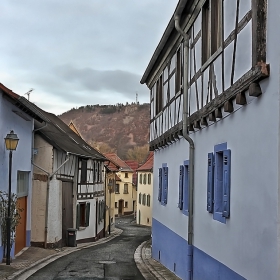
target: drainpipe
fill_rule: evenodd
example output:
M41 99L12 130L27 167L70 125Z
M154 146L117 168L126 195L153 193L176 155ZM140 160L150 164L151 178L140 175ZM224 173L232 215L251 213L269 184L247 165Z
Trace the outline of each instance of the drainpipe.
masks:
M46 250L47 246L48 226L48 219L49 195L50 181L54 175L58 172L60 168L64 166L69 160L69 154L67 151L66 156L67 157L66 159L54 172L50 174L50 173L41 167L37 165L33 162L33 159L31 162L33 165L42 171L47 174L47 186L46 203L46 207L45 220L45 224L44 241L44 247Z
M179 24L180 19L180 15L175 15L175 27L177 31L181 34L184 39L184 59L183 80L184 84L183 85L183 137L188 141L189 145L189 191L188 195L189 201L189 206L188 229L188 269L188 280L192 279L193 265L193 215L194 193L194 151L195 147L194 142L190 137L188 133L189 119L189 113L188 109L189 105L188 98L189 100L188 91L188 75L189 53L189 37L181 28Z

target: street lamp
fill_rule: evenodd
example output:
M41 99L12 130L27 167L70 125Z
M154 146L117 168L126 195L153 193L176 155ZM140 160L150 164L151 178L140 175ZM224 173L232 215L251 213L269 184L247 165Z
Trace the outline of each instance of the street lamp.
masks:
M16 150L19 139L12 129L7 135L5 139L4 137L5 141L6 149L10 151L9 156L9 180L8 199L8 211L6 219L7 243L7 250L6 265L10 265L10 253L11 247L10 249L11 227L11 183L12 163L12 151Z
M110 179L109 178L108 188L110 196L109 197L109 236L111 233L111 195L113 191L114 187L114 180Z

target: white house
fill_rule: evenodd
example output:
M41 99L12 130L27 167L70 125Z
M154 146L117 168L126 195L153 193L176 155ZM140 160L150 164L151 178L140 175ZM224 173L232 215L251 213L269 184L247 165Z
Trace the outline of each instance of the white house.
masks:
M34 126L34 118L39 122L37 123L43 122L43 117L39 114L33 112L26 107L20 100L20 96L8 89L4 85L0 84L0 116L1 120L0 125L0 138L3 142L0 146L0 173L1 181L0 190L7 193L9 185L8 181L9 171L9 151L6 150L4 139L9 132L12 131L18 136L19 140L17 148L12 154L11 181L11 193L16 194L18 198L17 202L18 206L22 209L20 222L16 229L15 242L12 247L11 254L12 259L16 253L17 253L25 247L30 246L31 236L31 208L32 186L32 167L31 163L32 149L32 133ZM3 245L0 238L0 260L2 260L3 254ZM6 218L1 216L0 218L2 222ZM0 236L2 237L2 228L0 231L1 232Z
M77 243L94 241L104 236L105 231L104 225L105 202L103 167L103 163L105 159L101 154L91 147L59 118L53 114L44 111L23 97L18 98L31 112L36 113L43 117L43 122L39 122L35 119L33 154L29 159L33 166L33 175L32 179L33 187L32 195L31 246L56 247L66 245L67 241L67 229L72 228L77 228Z
M258 280L268 279L275 280L280 279L280 232L279 221L280 217L279 188L279 127L280 44L277 29L280 25L280 0L180 0L146 69L141 80L150 89L151 105L150 147L154 152L154 175L152 245L152 257L160 262L183 279L211 280L216 279L247 279Z

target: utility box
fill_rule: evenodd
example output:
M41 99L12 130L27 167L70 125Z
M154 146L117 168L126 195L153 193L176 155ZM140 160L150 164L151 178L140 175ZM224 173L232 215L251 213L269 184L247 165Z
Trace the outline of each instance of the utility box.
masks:
M67 231L67 246L70 247L75 247L77 246L76 239L76 234L77 230L73 228L68 228Z

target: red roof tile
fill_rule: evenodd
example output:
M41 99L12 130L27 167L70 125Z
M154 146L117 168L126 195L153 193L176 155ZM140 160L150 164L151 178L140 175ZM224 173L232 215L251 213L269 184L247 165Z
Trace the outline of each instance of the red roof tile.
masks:
M122 171L134 172L133 171L125 162L126 161L121 160L117 155L118 154L112 153L105 153L104 156L108 159L120 169L121 167Z
M153 165L154 153L152 152L150 152L145 163L136 170L139 171L152 171L153 167Z

